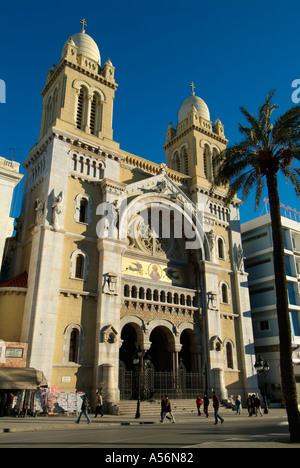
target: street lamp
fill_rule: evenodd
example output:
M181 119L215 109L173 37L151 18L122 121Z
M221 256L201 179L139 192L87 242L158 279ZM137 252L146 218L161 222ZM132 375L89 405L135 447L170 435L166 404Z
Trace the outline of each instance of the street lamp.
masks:
M137 370L138 390L137 404L137 408L135 418L138 419L140 418L140 409L141 389L141 363L143 355L143 352L140 345L139 345L135 352L135 353L133 357L133 363Z
M265 378L268 374L270 370L270 367L268 362L264 360L261 356L258 356L258 357L254 365L254 367L259 375L262 376L263 382L263 389L264 409L264 414L268 414L268 408L266 394L266 385Z

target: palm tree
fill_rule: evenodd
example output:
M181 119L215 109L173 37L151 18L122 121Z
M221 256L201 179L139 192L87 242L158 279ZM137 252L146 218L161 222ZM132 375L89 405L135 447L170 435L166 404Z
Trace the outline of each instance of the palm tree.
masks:
M215 157L214 163L218 170L212 185L211 194L213 194L217 186L224 185L228 187L226 202L230 204L237 192L241 191L243 202L254 188L256 191L255 209L257 209L266 183L269 197L274 253L274 263L278 321L280 345L280 361L282 385L282 390L285 401L289 424L291 440L293 442L300 442L300 414L298 409L297 390L292 357L292 341L285 261L283 232L282 228L278 187L278 172L283 173L287 181L291 181L299 199L300 197L300 168L291 165L294 159L300 161L300 106L295 106L283 114L273 123L271 119L273 111L279 107L271 102L275 91L271 91L260 109L258 119L249 113L244 107L241 111L250 126L246 127L239 124L239 129L244 138L240 143L230 146L219 155Z

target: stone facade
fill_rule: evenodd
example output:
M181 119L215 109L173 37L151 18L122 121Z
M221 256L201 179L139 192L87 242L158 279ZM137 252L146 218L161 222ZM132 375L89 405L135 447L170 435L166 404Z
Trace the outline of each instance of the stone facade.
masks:
M241 243L238 198L229 208L224 205L225 188L220 187L213 198L208 195L213 174L213 154L223 149L227 143L221 122L217 120L214 126L208 119L208 110L202 115L203 102L194 93L181 109L179 127L169 126L165 148L167 164L157 164L124 151L113 139L112 120L114 95L117 88L114 76L115 70L109 59L101 69L94 41L82 31L67 41L59 64L48 73L46 86L42 93L44 100L40 138L24 164L27 171L17 242L10 268L11 276L28 271L28 284L24 307L18 309L20 341L28 343L27 365L43 371L51 386L57 386L66 391L79 390L93 393L100 387L107 402L116 403L120 398L120 366L132 372L132 353L140 346L145 360L149 358L154 371L171 373L176 379L183 367L187 373L206 377L205 390L215 389L224 400L233 394L245 395L258 389L253 366L254 352L247 278L237 258ZM83 43L92 45L93 54L89 57ZM78 34L85 35L82 42L78 41Z

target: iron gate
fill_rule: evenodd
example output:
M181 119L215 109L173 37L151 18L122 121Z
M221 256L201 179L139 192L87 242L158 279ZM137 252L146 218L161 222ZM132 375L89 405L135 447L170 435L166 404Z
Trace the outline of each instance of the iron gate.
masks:
M156 398L157 399L166 394L171 398L176 399L187 399L196 397L198 395L203 395L205 391L205 378L203 374L199 373L188 373L184 367L180 366L177 374L170 372L156 372L151 362L142 372L131 371L127 371L124 363L120 361L119 372L119 387L121 400L127 400L136 399L138 392L138 379L140 379L140 390L142 399Z

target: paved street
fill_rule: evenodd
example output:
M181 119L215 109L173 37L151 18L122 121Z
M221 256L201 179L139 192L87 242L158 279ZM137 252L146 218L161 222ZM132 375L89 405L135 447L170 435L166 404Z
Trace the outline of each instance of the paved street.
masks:
M6 421L0 420L0 429L10 424L10 430L18 432L0 433L0 448L105 448L109 451L113 450L117 453L123 453L122 450L131 448L140 449L172 449L172 451L205 448L300 448L300 444L292 445L288 443L288 428L284 410L272 410L268 416L247 418L246 412L240 417L227 410L223 414L225 421L224 425L214 426L214 421L212 415L207 421L203 416L199 418L196 414L176 414L177 424L166 423L161 425L155 415L141 419L142 425L133 418L107 416L102 419L92 420L92 425L87 425L83 419L79 426L75 424L75 419L71 417L64 418L54 421L47 419L34 419Z

